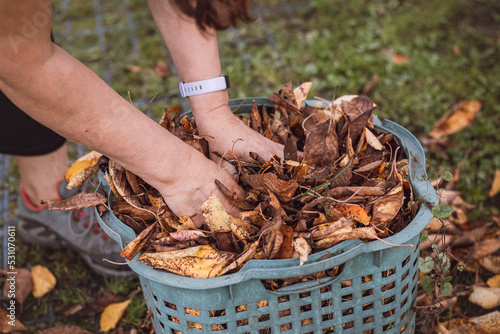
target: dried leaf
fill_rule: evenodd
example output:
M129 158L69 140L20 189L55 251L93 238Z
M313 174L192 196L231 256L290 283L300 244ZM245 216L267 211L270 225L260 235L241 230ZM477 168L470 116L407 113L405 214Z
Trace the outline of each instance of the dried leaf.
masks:
M174 239L178 241L184 241L195 240L201 238L203 238L207 236L205 232L198 230L182 230L184 231L173 232L169 234L169 237Z
M392 60L394 64L405 64L409 62L409 58L403 55L399 54L393 54L392 56Z
M489 197L493 197L497 195L500 191L500 171L498 168L495 172L495 175L492 183L491 188L489 192Z
M254 257L255 254L259 243L258 241L255 241L246 248L239 256L239 257L234 260L219 273L219 276L223 275L233 270L243 267L244 264Z
M324 122L316 125L306 138L304 150L304 163L310 166L319 167L334 166L339 154L339 145L334 123L332 119L329 119Z
M473 323L477 327L482 331L482 334L493 334L498 333L498 329L500 328L500 311L495 311L481 316L480 316L469 319L469 322Z
M300 109L307 98L307 96L312 86L312 82L304 82L293 90L297 105Z
M372 221L374 225L380 227L385 228L386 224L395 217L398 212L403 204L404 199L404 195L403 188L402 184L398 184L396 187L384 196L375 202L372 211Z
M366 127L365 126L364 131L365 136L368 144L369 145L376 150L382 150L385 148L384 147L380 142L376 136Z
M84 192L78 194L67 199L61 200L43 200L41 204L48 204L48 209L51 210L63 211L67 211L92 207L107 203L107 198L100 193L95 192L91 193L82 193Z
M377 239L376 233L376 229L373 227L364 227L362 228L357 228L350 231L346 231L342 230L342 232L338 233L330 234L328 237L315 242L315 246L319 248L328 248L342 241L354 239L363 239L372 240Z
M276 92L270 97L269 101L276 104L278 106L285 108L285 110L294 114L301 114L300 110L296 100L291 81L290 80L280 91ZM280 94L283 93L283 96Z
M205 201L201 208L202 213L208 226L212 232L217 231L226 231L231 229L230 220L230 215L226 213L224 207L219 198L215 195L211 195L207 201Z
M162 60L158 60L155 67L155 74L161 79L165 79L170 76L172 75L172 73L170 67Z
M310 233L308 233L312 239L320 239L328 237L329 235L342 233L342 231L350 232L354 226L354 222L351 218L341 217L340 219L333 223L326 224L321 226L316 226L316 230Z
M477 286L473 286L473 291L469 297L469 301L485 309L489 309L494 308L500 306L500 288L492 288L480 286L475 285Z
M280 227L281 234L283 235L283 241L281 245L280 249L276 257L278 259L288 259L292 257L293 252L294 248L293 243L293 227L287 225L283 223Z
M13 314L9 311L3 308L0 308L0 333L11 333L15 331L16 333L20 331L25 331L27 330L25 326L21 323L19 319L17 317L15 309L13 313Z
M487 281L488 286L491 288L500 288L500 274L497 274L497 275L490 277Z
M202 245L175 251L168 252L146 253L142 254L139 260L153 268L166 270L176 274L188 277L201 278L206 278L215 277L219 275L221 271L227 264L234 255L233 253L218 251L208 245Z
M295 238L293 242L294 250L298 252L299 253L300 263L299 265L302 266L308 259L308 255L311 254L312 250L310 246L304 238L298 237L300 238Z
M340 204L335 206L335 209L343 213L346 217L354 219L356 221L361 223L366 226L369 225L371 218L369 214L366 211L363 206L359 205L340 205Z
M500 249L500 241L496 238L491 239L486 239L479 242L475 243L473 247L469 253L466 258L467 262L474 262L480 260L489 255L494 253Z
M250 127L255 131L259 133L261 133L263 126L263 121L258 108L257 104L254 99L253 103L252 101L252 106L250 114Z
M255 204L253 204L243 199L238 197L235 192L232 191L228 188L221 182L217 179L215 179L215 183L224 196L235 206L244 210L252 210L255 208Z
M15 299L19 304L23 304L25 300L32 291L32 279L30 271L24 268L16 268L16 273L14 277L10 275L5 271L4 274L7 275L3 289L3 296L5 297L15 294Z
M109 169L109 174L115 188L118 193L126 202L135 207L139 209L143 209L142 205L137 197L133 192L127 180L126 176L126 172L124 168L117 163L110 159L108 167Z
M156 233L158 227L158 223L156 222L145 229L133 240L126 245L121 252L120 255L126 259L131 260L141 251L144 246Z
M35 298L40 298L52 290L55 286L57 281L53 274L47 268L40 265L35 265L31 270L31 275L32 279L33 287L32 293Z
M475 119L476 115L480 110L482 106L480 102L472 100L465 100L456 105L437 122L433 129L429 132L429 136L437 139L445 136L459 131L471 125Z
M277 175L273 173L263 173L265 174L242 175L241 180L247 184L255 190L263 192L271 192L275 194L281 201L286 202L291 201L298 187L297 181L293 180L288 181L279 179Z
M66 188L71 190L81 186L83 182L96 172L98 171L98 164L99 158L103 155L95 151L92 151L76 160L66 171L64 176L67 183Z
M128 307L130 303L130 300L127 300L120 303L111 304L106 307L101 315L100 320L100 331L105 332L109 331L115 328L122 317L125 311Z
M484 268L495 274L500 274L500 256L493 255L489 255L489 256L484 257L479 260L480 265Z

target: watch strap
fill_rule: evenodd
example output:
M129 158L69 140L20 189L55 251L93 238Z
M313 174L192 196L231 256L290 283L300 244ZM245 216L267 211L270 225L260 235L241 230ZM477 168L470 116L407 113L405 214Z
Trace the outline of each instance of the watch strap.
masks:
M186 97L208 93L209 93L226 89L230 87L229 80L227 75L222 75L222 76L214 78L198 81L186 83L181 81L179 84L179 88L181 96L185 98Z

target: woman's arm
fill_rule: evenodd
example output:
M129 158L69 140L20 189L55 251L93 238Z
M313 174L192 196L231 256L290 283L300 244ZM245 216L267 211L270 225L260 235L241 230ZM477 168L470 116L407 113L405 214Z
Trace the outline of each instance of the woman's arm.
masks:
M93 72L70 55L50 41L51 20L49 11L44 11L40 4L50 7L50 0L27 0L19 3L8 0L0 0L0 78L0 89L17 105L32 117L65 137L108 156L141 177L161 192L167 203L176 214L181 215L198 213L201 205L214 190L213 182L216 177L236 191L240 191L233 180L226 172L220 172L218 166L171 134L134 107L115 92ZM24 29L25 18L29 19L47 12L47 22L44 26L38 25L36 34L27 39ZM28 40L13 47L11 38L19 38ZM228 210L236 212L230 205Z
M221 76L221 68L216 31L212 28L207 28L204 32L199 28L194 19L181 14L172 4L170 0L148 0L149 5L155 21L168 48L179 74L181 81L190 82L213 78ZM283 156L282 146L266 139L248 127L233 115L228 106L228 92L224 90L206 94L191 96L189 99L197 125L201 135L205 135L210 144L211 149L223 153L233 149L233 143L236 156L244 158L248 157L248 151L258 152L263 158L268 158L272 155Z

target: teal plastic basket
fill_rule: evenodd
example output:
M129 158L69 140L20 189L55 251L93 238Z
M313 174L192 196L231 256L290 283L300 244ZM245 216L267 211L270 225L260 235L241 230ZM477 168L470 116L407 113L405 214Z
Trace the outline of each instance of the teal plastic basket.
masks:
M201 279L185 277L154 269L140 262L129 263L130 268L139 276L146 302L152 313L152 322L157 333L311 333L318 334L335 333L372 334L415 333L415 315L412 309L416 304L418 274L419 236L433 216L427 205L422 205L414 218L401 232L382 241L363 242L359 240L348 240L322 252L311 255L306 263L299 267L299 259L273 260L252 260L236 273L215 278ZM414 195L432 203L437 203L438 199L435 191L427 180L425 168L425 155L420 143L408 130L393 122L375 118L376 126L392 133L406 152L409 160L409 179L414 191ZM117 219L112 212L108 211L97 220L106 233L123 247L136 237L134 231ZM261 280L291 278L321 272L339 266L344 268L337 276L299 283L272 291L266 289ZM259 105L274 106L264 98L230 100L230 107L240 113L249 112L254 99ZM413 245L413 247L394 247L386 243L397 245Z

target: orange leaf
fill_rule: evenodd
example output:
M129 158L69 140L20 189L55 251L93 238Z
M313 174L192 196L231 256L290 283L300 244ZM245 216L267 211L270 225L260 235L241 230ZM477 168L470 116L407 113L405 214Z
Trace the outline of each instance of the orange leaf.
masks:
M496 195L500 192L500 170L497 169L495 173L495 174L489 194L490 197L494 197Z
M394 64L404 64L409 62L409 58L403 55L399 54L393 54L392 59Z
M361 223L366 226L370 224L371 217L366 211L363 206L350 204L351 205L336 205L335 208L336 209L342 212L356 221Z
M472 100L465 100L455 106L439 120L432 130L429 132L429 136L437 139L456 132L462 129L471 125L482 106L480 102Z

